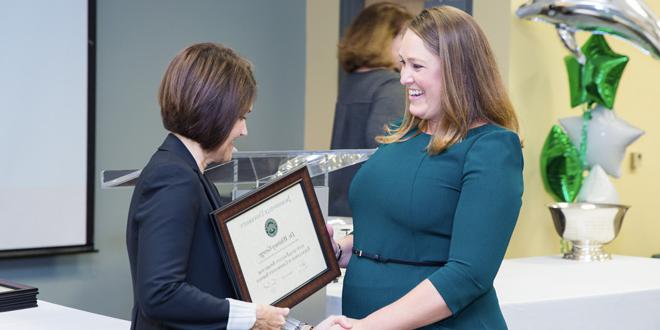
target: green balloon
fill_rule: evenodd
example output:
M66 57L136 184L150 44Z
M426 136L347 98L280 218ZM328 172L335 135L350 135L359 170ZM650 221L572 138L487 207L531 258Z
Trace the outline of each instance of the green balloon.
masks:
M561 127L557 125L553 125L543 147L540 161L542 178L546 191L551 194L556 201L561 202L573 202L578 194L582 184L583 178L582 172L583 170L578 150L577 150Z
M580 64L574 56L569 55L564 58L569 80L569 85L571 102L571 106L574 107L584 103L591 105L595 103L600 104L609 109L613 108L616 93L621 77L629 58L626 56L615 53L609 46L603 36L593 34L585 43L581 48L582 52L585 56L586 60L584 65Z
M570 101L571 107L576 107L576 106L586 102L587 101L585 88L582 85L582 66L575 57L571 55L566 55L564 59L565 64L568 75L570 96Z

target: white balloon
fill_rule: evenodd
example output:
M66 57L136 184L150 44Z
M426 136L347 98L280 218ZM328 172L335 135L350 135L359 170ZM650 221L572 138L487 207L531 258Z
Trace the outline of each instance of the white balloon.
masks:
M595 165L591 169L588 177L584 180L576 200L578 202L598 203L615 204L619 204L619 197L615 187L610 181L606 173L599 165Z
M586 159L591 168L595 165L599 165L609 174L618 178L621 174L620 165L625 155L626 148L645 133L644 131L629 124L621 119L616 117L613 110L609 110L599 104L592 112L592 118L588 124ZM582 116L576 116L561 119L559 120L571 140L578 150L580 150L582 127Z

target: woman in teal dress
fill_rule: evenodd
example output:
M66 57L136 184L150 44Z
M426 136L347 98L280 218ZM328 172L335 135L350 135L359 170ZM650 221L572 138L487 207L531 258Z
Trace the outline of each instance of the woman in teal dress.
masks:
M493 283L507 247L521 207L523 161L516 117L498 72L492 51L483 33L472 18L458 9L443 6L425 10L412 21L404 35L399 53L401 62L401 83L407 88L408 106L403 119L378 140L382 144L355 176L350 188L349 198L353 213L354 233L341 240L336 247L341 266L347 267L343 290L343 314L355 319L354 329L506 329Z

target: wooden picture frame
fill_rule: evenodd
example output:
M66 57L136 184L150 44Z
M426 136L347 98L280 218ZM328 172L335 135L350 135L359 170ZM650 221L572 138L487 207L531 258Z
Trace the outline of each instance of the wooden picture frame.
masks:
M307 167L303 166L290 172L281 178L245 195L212 213L212 219L225 263L237 296L244 301L253 302L291 308L325 286L341 274L334 251Z

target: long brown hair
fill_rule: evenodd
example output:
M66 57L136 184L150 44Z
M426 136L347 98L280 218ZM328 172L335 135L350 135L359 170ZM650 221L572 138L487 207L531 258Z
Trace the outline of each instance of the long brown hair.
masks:
M362 10L349 27L338 47L338 59L343 69L349 73L354 71L361 67L373 68L380 67L395 68L396 64L390 54L393 39L402 31L405 25L413 17L404 7L398 4L382 2L371 5Z
M427 148L428 153L432 155L437 154L454 144L460 142L467 134L470 125L482 121L493 123L518 133L518 122L512 105L510 101L498 70L492 50L483 32L472 17L460 10L449 6L441 6L424 10L410 22L409 29L423 40L426 47L439 58L441 65L441 86L437 87L443 89L440 98L441 118ZM413 116L409 111L405 111L403 121L396 127L386 128L387 135L375 138L379 143L392 143L406 140L409 132L427 129L429 121Z

